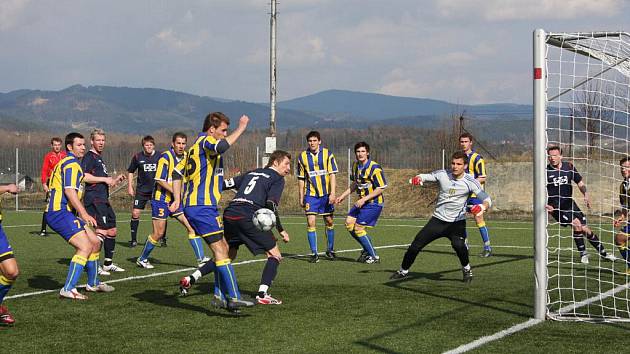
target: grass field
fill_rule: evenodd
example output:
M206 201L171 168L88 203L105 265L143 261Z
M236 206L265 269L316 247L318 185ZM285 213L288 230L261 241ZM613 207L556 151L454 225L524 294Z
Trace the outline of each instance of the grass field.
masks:
M182 228L172 222L169 228L169 247L156 249L152 254L153 270L139 269L133 263L142 248L128 249L129 214L119 213L119 236L115 261L128 270L103 279L116 287L116 292L108 294L92 294L87 302L61 301L56 294L64 281L72 249L57 234L44 238L35 235L42 214L31 212L5 212L3 225L17 256L21 274L5 303L16 317L16 326L0 329L1 346L11 352L174 352L193 353L222 352L382 352L387 353L444 352L527 321L533 314L533 234L530 222L489 222L496 256L484 259L475 256L481 250L479 232L470 228L471 261L475 278L469 287L462 283L459 263L446 239L430 244L419 256L411 271L411 278L390 282L389 275L397 269L406 247L425 220L383 219L371 233L382 260L380 264L368 265L355 262L359 252L356 243L348 236L339 220L336 229L339 260L310 264L301 254L308 253L303 217L288 217L283 221L293 240L280 246L286 256L270 293L285 302L279 306L260 306L245 310L239 318L210 307L211 277L200 281L186 297L178 297L177 282L196 263ZM628 352L624 343L630 329L630 324L602 324L546 321L472 351L497 353L514 352ZM235 270L243 293L251 295L257 290L264 261L263 257L253 258L243 247L236 262ZM150 226L146 213L138 234L147 236Z

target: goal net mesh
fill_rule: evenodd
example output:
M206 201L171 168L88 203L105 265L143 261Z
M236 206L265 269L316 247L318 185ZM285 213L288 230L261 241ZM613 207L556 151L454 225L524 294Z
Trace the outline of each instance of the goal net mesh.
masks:
M630 321L630 297L628 262L622 257L623 247L630 247L630 242L619 243L619 235L626 223L617 228L613 227L614 211L620 208L620 186L624 181L620 169L619 161L630 154L630 37L628 33L612 32L590 33L548 33L545 46L546 116L546 132L547 146L558 146L562 148L563 160L572 164L583 178L590 201L590 209L582 193L573 181L573 199L586 217L588 227L600 241L605 253L584 235L574 235L571 225L564 226L549 214L547 220L547 314L549 318L560 320L613 321ZM586 255L580 251L575 241L576 236L584 240ZM560 215L573 215L570 210L560 210ZM604 255L616 257L614 261L607 260Z

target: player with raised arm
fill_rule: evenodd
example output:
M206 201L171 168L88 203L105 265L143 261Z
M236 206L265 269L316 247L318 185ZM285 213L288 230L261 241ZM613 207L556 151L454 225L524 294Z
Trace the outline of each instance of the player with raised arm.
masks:
M228 254L228 246L223 234L223 226L221 217L218 210L218 204L221 198L224 175L222 153L226 152L238 139L246 129L249 119L246 115L241 116L238 128L228 136L229 118L221 112L214 112L207 115L204 120L202 132L189 149L186 158L181 160L174 170L173 179L173 201L169 208L170 212L175 212L183 205L184 214L195 231L196 235L200 235L209 246L214 254L215 266L220 286L227 301L228 310L235 311L238 307L253 306L253 302L242 299L233 266Z
M174 168L180 161L186 157L187 135L181 132L176 132L172 138L171 148L160 155L157 165L157 171L154 177L155 188L151 202L153 231L148 237L144 247L142 253L136 262L138 266L148 269L155 268L149 261L148 258L154 248L163 237L165 232L168 217L176 218L186 229L188 233L188 238L198 263L202 264L210 259L205 257L201 237L196 235L195 232L185 217L181 207L176 211L172 213L169 209L169 205L172 200L172 176Z
M352 237L362 246L363 250L358 261L370 264L380 262L380 257L377 255L371 239L367 233L366 228L375 226L383 208L384 202L383 192L387 185L384 173L382 168L377 162L370 160L370 146L365 142L360 142L354 145L354 149L356 160L353 165L350 176L351 182L351 186L347 189L336 199L336 204L340 203L353 192L356 192L359 198L354 204L348 213L345 222L346 228Z
M467 133L462 133L459 138L459 143L461 148L467 156L468 160L468 166L465 172L477 180L483 189L487 178L485 166L485 161L481 155L473 148L473 138L471 134ZM476 224L479 230L483 243L483 251L478 255L481 257L490 257L492 254L492 249L490 243L490 236L482 213L474 216ZM483 202L472 193L468 201L468 211L475 205L481 204Z
M620 160L621 173L623 180L620 185L619 197L621 208L615 211L614 227L616 228L620 226L625 222L625 224L615 236L615 243L623 259L626 261L627 265L625 273L630 275L630 225L628 222L628 213L630 210L630 157L626 156Z
M106 165L103 159L102 154L105 146L106 138L105 132L101 129L94 129L90 135L92 149L86 153L81 162L81 166L85 174L84 179L85 185L84 204L87 211L96 221L96 233L99 239L103 241L104 257L103 266L99 269L100 275L110 275L110 272L122 272L126 270L112 262L116 244L115 239L117 235L116 216L112 207L109 201L109 188L117 185L125 179L124 174L114 177L109 177Z
M546 170L547 180L547 191L548 199L545 207L547 211L562 227L571 226L573 230L573 238L580 255L580 259L583 264L589 264L589 259L583 237L585 235L589 242L597 251L600 257L612 261L616 260L614 256L608 254L599 239L587 225L587 219L573 199L572 192L573 194L572 182L575 182L578 188L583 195L586 206L590 209L591 205L590 198L585 184L581 175L571 163L561 161L563 159L561 147L556 146L552 146L547 149L549 163Z
M131 229L130 247L137 247L137 232L139 224L141 211L145 209L146 203L151 200L155 183L154 179L160 154L155 152L155 142L152 136L148 135L142 138L142 150L134 155L127 170L128 174L128 194L134 198L131 212L130 231ZM135 190L132 181L136 170L137 172L136 187Z
M410 180L411 185L421 185L425 182L437 182L439 187L438 197L436 207L432 216L428 222L417 234L404 255L400 269L391 275L390 279L401 279L407 277L410 269L416 258L423 248L439 238L444 237L449 239L462 267L463 281L467 283L471 283L473 275L469 260L469 254L466 239L466 217L467 201L472 192L483 202L470 208L470 212L474 215L482 214L491 207L491 199L483 190L479 182L474 178L466 173L467 163L467 155L462 151L456 151L451 158L451 171L438 170L428 174L419 174Z
M11 325L15 323L15 319L3 303L4 298L10 290L19 275L19 270L17 262L14 255L13 250L2 227L2 211L0 208L0 325ZM18 187L14 184L0 186L0 195L7 193L18 194Z
M257 303L263 305L279 305L283 302L271 296L268 291L277 274L278 268L282 258L276 239L271 231L261 231L253 224L253 218L256 211L262 208L266 208L274 212L276 219L276 227L284 242L289 242L289 235L282 226L278 213L278 207L285 183L284 179L290 172L290 163L291 155L285 151L277 150L270 155L267 167L257 169L235 177L224 182L226 189L236 189L237 193L224 212L225 236L229 246L229 254L232 261L236 258L239 246L244 244L253 255L265 254L268 258L263 270L261 280L256 298ZM209 262L201 267L195 274L184 278L181 284L183 288L188 289L202 275L214 271L212 263ZM224 300L216 284L217 280L215 276L215 304L223 304Z
M310 131L306 137L309 147L298 156L297 163L297 174L300 206L305 210L307 221L307 237L312 255L309 261L316 264L319 260L317 245L316 217L321 214L325 223L327 242L326 258L333 260L337 257L334 251L334 229L333 218L335 197L337 165L334 155L326 148L322 147L320 133L316 131Z
M48 181L53 169L58 162L66 156L65 150L62 149L62 142L61 138L57 137L53 137L50 142L51 146L51 151L46 154L43 160L41 172L41 180L43 188L46 194L45 202L48 203L49 197ZM44 211L42 217L42 221L40 233L40 236L47 236L46 212Z
M78 300L84 300L88 297L77 291L76 286L85 267L88 279L86 290L93 292L110 292L115 289L111 286L100 282L98 278L98 265L100 246L100 241L94 232L86 224L93 226L97 224L96 220L90 216L81 201L81 195L83 191L82 183L84 178L84 174L79 161L85 154L85 141L82 135L78 133L70 133L65 138L65 147L68 155L56 165L49 180L50 199L47 208L47 222L49 226L75 248L75 253L70 263L67 277L64 286L60 291L60 297Z

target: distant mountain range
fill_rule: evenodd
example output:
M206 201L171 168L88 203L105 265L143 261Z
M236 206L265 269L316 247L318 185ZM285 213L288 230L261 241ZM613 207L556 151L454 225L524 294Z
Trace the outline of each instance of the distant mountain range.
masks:
M301 111L322 113L330 115L355 117L375 121L399 117L422 116L442 117L454 114L458 115L464 112L469 115L487 119L502 118L531 118L532 112L532 105L506 104L460 105L438 100L423 98L402 97L371 93L337 90L327 90L307 96L278 103L279 107Z
M266 129L269 124L269 107L265 104L198 96L164 89L75 85L59 91L19 90L0 94L0 123L4 129L19 130L47 130L54 131L72 129L85 130L94 127L99 127L112 131L140 134L165 129L170 131L178 129L199 130L204 116L210 111L221 111L236 119L242 114L250 115L252 128ZM434 128L443 125L443 118L463 113L481 121L493 121L500 120L507 130L511 130L509 121L519 121L512 133L522 128L522 123L531 119L532 107L528 105L504 104L458 105L439 100L390 96L378 94L337 90L328 90L311 95L278 103L277 120L279 130L309 127L317 128L332 127L365 127L366 123Z

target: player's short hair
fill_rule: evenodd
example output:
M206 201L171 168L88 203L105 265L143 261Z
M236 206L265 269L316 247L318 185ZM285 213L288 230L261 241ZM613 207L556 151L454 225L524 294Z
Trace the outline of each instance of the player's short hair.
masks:
M556 150L560 152L560 155L562 155L562 150L559 146L555 145L551 146L550 145L547 149L547 152L548 154L552 151Z
M172 139L172 141L174 144L177 138L182 138L187 140L187 135L185 133L181 132L177 132L173 134Z
M90 140L94 140L95 136L98 135L106 136L105 131L103 129L97 128L93 130L92 131L90 135Z
M310 131L306 136L306 138L307 142L310 138L314 137L321 141L321 136L319 132L317 131Z
M370 151L370 147L368 143L363 141L359 142L354 145L354 151L356 154L356 150L361 147L364 147L368 153L369 155Z
M84 136L81 134L77 132L71 132L65 136L65 149L66 151L70 151L70 148L69 150L68 145L72 146L75 138L79 138L84 139Z
M281 162L283 161L285 157L289 159L292 159L291 154L285 151L281 150L275 150L269 157L269 161L265 167L268 168L272 166L275 161Z
M453 153L451 157L451 160L461 159L463 160L465 165L468 164L468 157L465 152L461 151L457 151Z
M212 112L207 115L204 120L203 127L202 131L205 132L212 127L217 128L222 124L220 123L225 123L228 125L230 124L230 120L224 113L220 112Z
M630 161L630 156L626 156L620 160L619 164L620 166L629 161Z
M50 142L51 146L54 142L62 143L63 142L61 138L59 137L53 137L54 138L51 138Z
M461 134L460 133L459 140L461 140L463 138L467 138L472 142L474 140L472 134L468 133L469 132L465 132Z
M145 143L149 142L155 145L155 141L153 137L150 135L148 135L143 137L141 143L143 147Z

